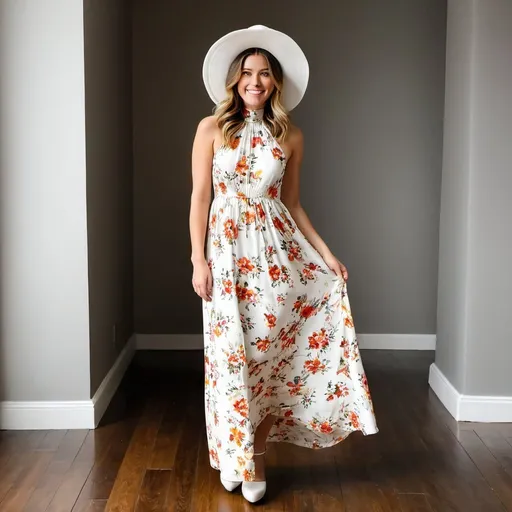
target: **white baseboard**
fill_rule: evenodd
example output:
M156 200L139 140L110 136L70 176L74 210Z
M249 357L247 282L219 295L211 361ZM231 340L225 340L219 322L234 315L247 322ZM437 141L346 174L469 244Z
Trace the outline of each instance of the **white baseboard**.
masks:
M92 401L94 412L94 424L96 428L114 395L135 353L136 348L135 335L132 335L123 348L116 361L98 388L91 401Z
M436 334L357 334L357 339L361 349L409 350L435 350L436 342ZM204 348L203 334L136 334L136 350L198 350Z
M92 400L84 400L82 401L37 401L33 402L25 401L5 401L0 404L0 428L3 430L41 430L64 429L88 429L95 428L94 421L94 410Z
M467 395L459 393L437 366L434 362L430 367L429 378L429 384L434 392L456 421L462 421L491 423L512 422L512 397L500 396L489 396Z
M0 404L0 429L11 430L41 430L64 429L94 429L98 425L127 369L135 351L135 339L133 335L126 344L109 372L102 382L92 399L75 401L5 401Z

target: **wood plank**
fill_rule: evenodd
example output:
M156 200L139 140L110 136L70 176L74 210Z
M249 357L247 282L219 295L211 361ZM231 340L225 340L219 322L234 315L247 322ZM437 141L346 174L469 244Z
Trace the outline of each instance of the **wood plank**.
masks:
M0 510L7 512L18 512L23 510L36 486L37 482L46 469L53 455L51 452L43 451L45 452L37 452L32 455L31 464L22 471L7 493L4 498L0 503Z
M75 508L76 508L76 512L104 512L106 507L107 501L106 499L90 499L88 500L84 500L77 508L76 505L73 511L75 512Z
M24 512L37 512L46 511L63 481L67 472L71 467L84 442L89 431L85 430L68 430L62 438L45 472L38 481L35 489L25 507ZM50 444L55 447L58 436L52 437L51 439L46 438L43 444L47 448Z
M161 402L156 400L150 401L144 411L131 440L106 507L106 512L123 512L127 510L133 510L137 501L138 495L153 449L156 437L164 412L164 408Z
M172 472L171 470L147 470L144 477L135 510L135 512L159 512L164 510Z
M512 510L512 475L506 472L497 460L474 431L464 431L459 434L458 439L481 473L489 485L497 495L507 510Z
M398 496L400 507L400 512L433 512L433 509L429 506L428 500L426 496L422 494L400 494Z
M192 498L197 462L198 450L204 433L203 429L204 421L204 408L198 406L202 401L202 396L197 389L195 395L189 392L188 397L188 404L185 421L186 427L182 432L177 450L174 464L174 468L170 482L165 509L174 512L185 512L189 511Z
M267 489L265 497L259 506L263 512L284 512L285 508L285 504L282 497L283 482L285 478L285 461L280 459L279 454L277 449L278 445L274 442L268 442L266 446L266 454L265 458L266 468ZM243 496L239 499L243 500Z
M173 469L175 460L181 433L185 424L183 411L184 407L184 397L188 395L185 393L173 398L167 409L157 436L150 463L149 462L148 469Z
M74 509L78 510L83 506L82 503L92 500L108 500L116 479L121 464L136 426L136 420L133 418L125 422L119 422L100 427L103 434L102 440L96 443L98 456L96 458L95 463L81 491Z
M195 474L194 491L191 502L191 509L195 512L207 512L216 511L219 507L219 495L227 492L221 486L219 479L219 472L213 469L210 465L206 433L203 429L203 434L199 442ZM228 510L229 503L224 503L222 508Z
M486 424L482 425L477 425L474 430L475 432L507 473L512 476L512 445L510 444L505 436L503 425L492 425L498 427L497 429L491 428L491 424L489 425Z
M47 509L47 512L68 512L72 510L83 486L95 462L96 453L95 438L99 435L97 431L92 430L90 431L85 431L87 434L83 443L76 457L73 461L68 471L66 472L58 489L54 495Z
M51 451L55 452L56 451L68 432L67 430L49 430L43 440L36 450L41 451Z

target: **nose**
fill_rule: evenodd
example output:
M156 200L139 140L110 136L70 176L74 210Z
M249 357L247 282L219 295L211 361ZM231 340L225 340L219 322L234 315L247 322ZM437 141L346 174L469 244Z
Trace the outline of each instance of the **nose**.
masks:
M261 82L260 83L260 78L259 74L253 74L251 78L251 85L255 86L259 86Z

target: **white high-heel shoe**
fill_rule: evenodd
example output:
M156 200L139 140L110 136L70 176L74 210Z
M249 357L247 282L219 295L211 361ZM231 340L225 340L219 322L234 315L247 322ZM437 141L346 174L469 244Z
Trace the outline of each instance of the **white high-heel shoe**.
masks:
M266 480L262 481L246 481L242 482L242 493L245 499L250 502L254 503L262 499L266 492ZM254 457L255 456L265 455L266 451L259 453L254 453Z
M242 482L243 481L233 481L224 479L221 474L220 479L220 480L225 489L230 492L234 491Z

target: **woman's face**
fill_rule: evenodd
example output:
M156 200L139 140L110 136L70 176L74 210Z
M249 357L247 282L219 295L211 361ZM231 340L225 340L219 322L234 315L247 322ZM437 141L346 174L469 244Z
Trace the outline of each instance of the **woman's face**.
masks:
M246 58L242 68L242 75L237 85L238 92L244 102L246 107L254 110L263 108L265 103L271 95L275 87L266 58L262 55L259 54L255 55L250 55Z

